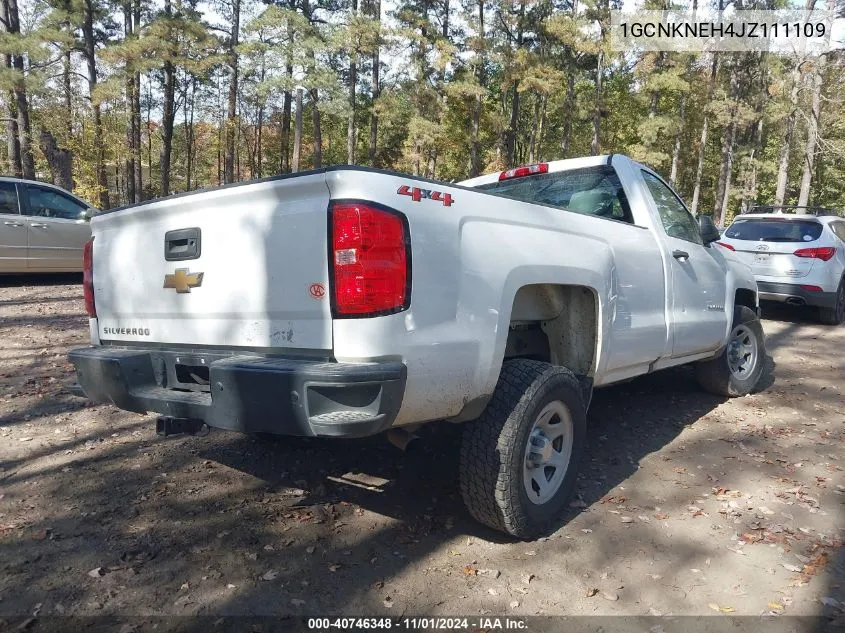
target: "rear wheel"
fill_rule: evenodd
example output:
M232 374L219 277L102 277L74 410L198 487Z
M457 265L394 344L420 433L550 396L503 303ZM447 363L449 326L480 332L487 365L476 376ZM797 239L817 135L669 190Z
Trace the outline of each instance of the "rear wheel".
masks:
M845 321L845 278L840 283L837 290L835 305L831 308L820 308L819 315L821 322L827 325L838 325Z
M718 395L733 397L745 395L752 392L761 378L766 360L766 355L764 335L759 319L753 310L744 306L735 306L733 326L724 349L716 358L696 364L696 373L699 383L705 390Z
M488 526L520 538L530 538L539 534L563 509L574 488L580 458L584 448L586 425L586 414L579 381L570 370L538 361L518 359L504 363L493 398L479 419L465 425L461 446L460 483L463 499L473 517Z

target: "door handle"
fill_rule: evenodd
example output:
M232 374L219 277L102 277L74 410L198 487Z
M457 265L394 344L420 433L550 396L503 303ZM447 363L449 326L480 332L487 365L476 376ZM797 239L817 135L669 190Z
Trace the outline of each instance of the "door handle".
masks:
M43 223L32 223L31 222L30 227L37 228L48 228L48 225Z
M676 259L681 260L685 260L689 258L689 254L685 251L677 249L672 251L672 256Z
M19 227L25 226L21 223L10 221L6 221L5 220L4 225L8 226Z

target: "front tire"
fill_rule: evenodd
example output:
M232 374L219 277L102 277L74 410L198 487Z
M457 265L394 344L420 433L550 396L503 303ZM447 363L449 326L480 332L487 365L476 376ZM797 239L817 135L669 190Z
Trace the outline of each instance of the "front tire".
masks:
M699 383L704 390L717 395L736 397L750 394L761 379L767 358L763 331L758 317L753 310L744 306L735 306L733 326L724 350L716 357L710 360L701 362L696 365L696 374Z
M841 280L837 290L836 301L833 308L819 308L819 314L820 321L824 324L833 326L842 324L845 319L845 279Z
M579 381L570 370L539 361L516 359L504 363L495 392L480 418L474 422L466 424L463 433L460 464L460 488L465 503L471 515L481 523L519 538L531 538L540 534L563 509L575 486L579 462L584 449L586 430L586 412Z

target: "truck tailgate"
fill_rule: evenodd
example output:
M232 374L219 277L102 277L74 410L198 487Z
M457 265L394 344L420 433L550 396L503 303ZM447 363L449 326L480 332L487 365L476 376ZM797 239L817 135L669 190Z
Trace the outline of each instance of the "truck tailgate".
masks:
M221 347L330 350L332 346L332 323L328 294L327 237L327 210L329 195L323 172L301 176L280 178L169 198L97 216L92 220L94 291L100 341L110 341Z

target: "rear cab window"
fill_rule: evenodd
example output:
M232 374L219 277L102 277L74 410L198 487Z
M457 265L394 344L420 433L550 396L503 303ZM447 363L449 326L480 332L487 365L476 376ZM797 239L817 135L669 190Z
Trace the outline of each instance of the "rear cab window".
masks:
M556 208L585 215L589 215L633 224L633 217L620 180L613 167L605 165L529 176L479 185L474 188L485 192L517 200Z
M759 218L751 219L736 219L725 232L726 237L737 240L773 242L812 242L817 240L821 237L823 230L823 225L815 220L803 219Z

